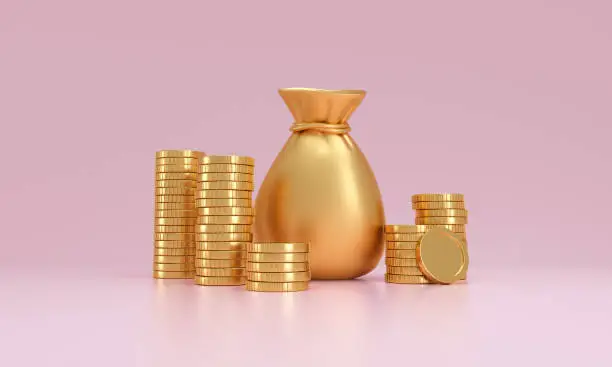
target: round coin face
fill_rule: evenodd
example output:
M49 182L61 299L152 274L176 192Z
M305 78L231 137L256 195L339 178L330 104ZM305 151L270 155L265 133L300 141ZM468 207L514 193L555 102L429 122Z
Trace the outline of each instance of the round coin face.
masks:
M246 280L246 289L250 291L267 292L287 292L302 291L307 290L309 286L309 282L290 282L282 283L262 282L250 281Z
M436 228L431 230L421 238L417 247L416 252L418 266L425 276L430 280L437 283L446 284L451 284L459 279L468 262L467 253L464 243L452 232L446 229L440 228Z

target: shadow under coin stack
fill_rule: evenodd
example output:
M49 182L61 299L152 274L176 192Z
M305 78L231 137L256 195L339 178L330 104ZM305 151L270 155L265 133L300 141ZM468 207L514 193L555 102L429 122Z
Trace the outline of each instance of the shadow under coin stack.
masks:
M254 159L250 157L228 155L230 156L206 156L201 159L198 174L198 188L196 194L197 219L196 224L196 262L194 282L199 285L222 286L241 285L245 284L245 263L247 245L252 242L252 227L254 212L252 205L252 193L254 189Z
M247 273L246 289L250 291L269 292L290 292L307 290L311 276L309 265L309 245L305 243L261 242L258 242L247 245L247 261L246 265Z
M155 185L154 254L153 277L164 279L185 279L194 277L195 233L196 212L195 207L196 176L199 160L205 153L191 150L164 150L156 152Z

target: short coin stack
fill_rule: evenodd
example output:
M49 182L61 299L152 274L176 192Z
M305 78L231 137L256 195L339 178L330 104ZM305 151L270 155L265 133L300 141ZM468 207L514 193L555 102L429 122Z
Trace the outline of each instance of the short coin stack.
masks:
M261 242L257 242L247 245L247 261L246 265L247 273L246 289L250 291L271 292L290 292L307 290L311 276L309 264L309 244L305 243Z
M199 159L205 154L201 152L190 150L164 150L156 152L155 183L154 252L153 277L165 279L182 279L194 277L195 231L196 213L195 206L196 177Z
M199 285L241 285L245 284L246 247L252 240L252 227L254 212L252 205L252 193L254 189L254 159L249 157L231 155L227 156L206 156L201 159L198 174L198 185L196 195L197 218L196 225L196 261L194 282Z

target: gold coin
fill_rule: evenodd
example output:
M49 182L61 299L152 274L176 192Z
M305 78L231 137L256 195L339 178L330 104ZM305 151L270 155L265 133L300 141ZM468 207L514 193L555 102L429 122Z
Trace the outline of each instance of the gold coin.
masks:
M193 198L195 194L196 190L194 187L180 187L176 188L156 188L155 190L155 194L156 196L165 195L188 195L192 197Z
M423 276L423 275L419 268L415 266L416 267L405 267L387 266L387 273L390 274L404 275L415 276Z
M224 199L196 199L196 207L202 208L211 207L252 207L252 199L242 199L226 198Z
M280 283L266 282L246 281L246 289L250 291L267 292L285 292L302 291L307 290L309 286L309 282L306 281L302 282L294 282Z
M239 173L254 174L254 166L245 165L229 164L201 164L198 173L211 173L213 172L218 173Z
M206 154L200 151L192 150L162 150L156 152L156 159L163 158L180 158L184 157L189 158L200 158Z
M311 271L308 262L292 263L274 263L252 262L246 262L246 270L250 272L274 273L295 272L302 272Z
M160 173L182 173L186 172L193 173L197 173L197 165L167 165L163 166L156 166L155 168L155 172Z
M189 219L193 219L197 221L197 211L194 209L189 209L185 210L159 210L155 211L155 218L167 218L182 219L184 218Z
M417 194L412 196L412 202L419 202L440 201L444 201L459 202L464 201L464 195L457 193L427 193L425 194Z
M305 253L309 251L309 243L296 243L274 242L257 242L255 243L249 243L247 246L247 250L250 252L273 253Z
M227 276L221 277L203 276L195 275L194 278L194 283L198 285L209 286L233 286L244 285L246 281L245 276Z
M208 164L233 164L254 166L255 160L252 158L247 156L227 155L223 156L219 155L210 155L202 158L201 163L205 165Z
M199 190L195 195L195 199L252 199L252 191L225 190Z
M399 258L416 259L416 250L391 250L387 249L386 252L386 257L389 258Z
M157 241L162 241L166 242L171 241L169 242L180 241L195 242L195 235L192 231L191 233L154 233L154 240Z
M225 260L238 259L242 259L246 258L246 251L197 251L195 255L197 259L204 259Z
M156 189L163 188L194 188L194 190L197 186L197 181L193 180L183 180L180 179L176 180L159 180L155 181L155 187Z
M198 251L246 251L246 247L249 242L196 242L196 246L195 246Z
M200 173L198 176L198 182L221 181L228 181L249 182L254 182L254 175L250 174L238 173Z
M175 225L182 226L195 225L196 219L197 218L191 217L192 218L186 217L182 218L155 218L155 222L154 220L155 225Z
M422 276L402 275L385 273L385 281L389 283L406 284L429 284L431 283L426 277Z
M163 203L157 202L155 204L155 210L157 211L176 210L195 210L195 201L193 200L189 202L167 202Z
M196 267L195 271L196 275L200 276L213 277L242 277L246 276L246 272L245 268L198 268Z
M247 278L249 281L268 282L300 282L309 281L311 278L311 274L308 270L304 272L268 272L270 273L262 272L247 272Z
M155 263L164 264L178 264L193 263L194 261L194 255L173 256L155 255L154 257L154 261Z
M386 249L393 250L415 250L418 242L416 241L386 241Z
M468 217L468 211L464 209L437 209L435 210L416 210L414 214L418 217Z
M198 158L157 158L155 164L158 165L190 165L188 166L198 165Z
M158 203L188 203L193 204L195 199L193 195L167 195L163 196L155 196L155 202Z
M193 262L188 262L190 263L154 263L153 266L153 270L156 271L185 271L194 272L195 267Z
M426 277L431 281L443 284L450 284L458 280L467 264L468 258L464 243L453 233L446 229L438 228L431 230L421 238L417 247L416 252L418 266Z
M386 258L384 263L388 266L392 266L407 267L405 266L413 267L418 266L417 263L416 259L412 259L394 258Z
M462 201L428 201L424 202L412 202L412 209L419 210L424 210L447 209L465 209L465 203Z
M198 187L201 190L227 190L250 191L254 191L254 183L252 182L223 181L212 181L210 182L199 182Z
M192 279L195 274L195 272L187 271L158 271L154 270L153 273L153 278L160 279Z
M183 256L183 257L188 255L192 257L195 256L195 247L190 247L186 248L154 248L154 255L157 256Z
M436 224L467 224L468 222L467 217L415 217L415 223L420 224L431 224L429 225Z
M196 223L199 224L240 224L244 225L253 223L253 216L233 216L229 215L227 216L198 216Z
M214 207L210 208L198 208L197 211L199 216L251 216L255 216L255 209L248 207Z
M168 225L167 226L161 225L155 225L153 230L157 233L184 233L193 232L194 230L194 225L187 225L183 226L175 225L174 226Z
M389 233L385 234L385 240L389 242L407 242L418 241L425 234L423 233ZM462 237L465 238L465 233L455 232L458 234Z
M223 224L205 224L201 225L196 225L194 230L198 233L250 233L252 230L252 225Z
M196 240L199 242L233 242L252 241L252 233L196 233Z
M385 233L426 233L429 228L425 227L427 226L411 225L385 225L384 229Z
M184 181L187 180L192 181L197 183L196 179L198 174L194 172L173 172L165 173L157 172L155 177L157 181L164 181L164 182L176 180Z
M271 263L282 262L292 263L299 262L308 262L308 253L263 253L247 252L247 261L252 262L273 262Z
M195 249L195 242L186 240L162 240L154 241L154 247L160 249ZM171 233L172 235L176 233Z
M215 259L195 259L195 267L198 268L244 268L247 260L241 259L223 259L219 260Z

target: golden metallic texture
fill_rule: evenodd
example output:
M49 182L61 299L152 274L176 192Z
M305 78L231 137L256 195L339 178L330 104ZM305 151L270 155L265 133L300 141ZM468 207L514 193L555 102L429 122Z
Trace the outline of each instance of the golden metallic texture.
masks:
M154 212L156 218L177 218L175 219L190 218L197 219L197 212L194 207L194 209L179 210L158 210Z
M193 201L187 201L180 203L174 202L173 204L172 202L160 203L159 202L155 203L155 210L157 211L174 210L195 210L195 200L191 200Z
M300 243L278 242L256 242L254 243L249 243L247 246L247 250L250 252L277 253L305 253L309 252L309 243Z
M246 263L246 259L195 259L195 266L198 268L240 268L240 267L244 268Z
M246 276L249 281L268 282L299 282L308 281L312 278L310 272L271 272L267 273L263 272L248 272Z
M420 240L420 238L425 234L423 233L416 234L412 233L388 233L384 235L387 242L397 242L416 241ZM454 232L464 238L465 238L465 233L459 232ZM436 228L445 228L442 226L437 226Z
M398 241L394 242L390 241L386 241L386 249L395 250L415 250L418 242L416 241Z
M215 207L252 207L252 199L242 199L226 198L224 199L196 199L196 207L200 208Z
M195 272L189 271L158 271L154 270L153 273L153 278L160 279L192 279L195 274Z
M418 267L405 267L387 266L387 273L390 274L404 275L417 276L423 276L423 274Z
M252 241L252 233L196 233L196 240L199 242L233 242Z
M249 182L254 182L254 175L250 174L238 173L199 173L198 176L198 182L226 181Z
M468 217L468 211L464 209L437 209L435 210L416 210L414 214L418 217Z
M311 271L308 262L294 263L276 263L246 262L246 270L250 272L276 273L291 272L300 272Z
M220 276L216 277L208 276L203 276L196 275L194 278L194 283L198 285L207 286L232 286L245 285L246 280L244 276Z
M197 251L195 257L198 259L213 259L218 260L242 259L246 258L246 251L242 250L243 251L216 251L207 250L203 251Z
M254 166L245 165L229 164L201 164L199 168L199 173L213 173L211 172L220 173L239 173L254 174Z
M156 271L185 271L194 272L195 267L193 262L188 262L190 263L154 263L153 266L153 270Z
M181 165L196 166L200 163L199 162L198 158L160 158L156 159L155 164L159 166L168 165Z
M425 227L427 226L411 225L385 225L384 228L385 233L426 233L429 228Z
M211 208L198 208L197 212L199 216L233 216L237 215L242 216L255 216L255 208L239 207L213 207Z
M192 257L195 256L195 247L190 247L188 248L154 248L154 255L159 256L184 256L188 255ZM159 261L162 262L164 261Z
M412 202L412 209L419 210L425 210L446 209L465 209L465 203L462 201L453 201L455 202L447 201L429 201L425 202Z
M187 226L191 225L191 226L195 225L196 219L195 217L185 217L181 218L155 218L154 223L156 225L160 225L165 226L169 225L174 226Z
M172 256L158 255L154 256L154 263L167 264L176 264L193 263L195 258L194 255Z
M246 289L250 291L267 292L287 292L302 291L307 290L309 286L309 282L293 282L283 283L261 282L250 281L246 280Z
M183 158L181 157L190 158L200 158L206 154L200 151L192 150L162 150L156 152L156 159L163 158Z
M189 233L154 233L154 240L157 241L180 241L195 242L195 233L191 232Z
M274 262L272 263L281 262L293 263L298 262L308 262L309 258L308 253L267 253L251 252L247 252L247 261L254 262Z
M431 225L440 224L455 224L453 225L467 224L468 222L467 217L415 217L415 223L420 224L427 224Z
M193 173L197 173L198 167L197 165L165 165L163 166L156 166L155 168L155 172L160 173L182 173L186 172Z
M195 193L195 199L227 199L231 198L236 199L252 199L252 191L225 190L201 190Z
M178 188L156 188L155 190L155 194L156 196L165 195L189 195L193 197L194 197L196 190L194 187L180 187Z
M463 242L452 232L446 229L440 228L431 230L421 238L416 250L417 260L418 266L426 277L433 282L444 284L450 284L458 280L466 267L468 262L468 256Z
M167 181L178 180L182 181L189 180L195 182L196 182L197 173L193 172L177 172L163 173L157 172L155 176L157 182L158 181Z
M196 267L195 270L196 275L200 276L209 277L242 277L246 276L246 272L245 268L241 267L235 268L200 268Z
M384 263L388 266L406 266L413 267L418 266L416 259L412 259L392 258L386 258Z
M426 193L422 194L416 194L412 196L412 202L416 202L443 201L459 202L464 201L464 195L459 193Z
M246 251L247 245L250 242L196 242L195 246L198 251Z
M213 181L209 182L199 182L197 187L201 190L229 190L250 191L254 191L254 182L222 181Z
M156 189L165 188L196 188L197 186L197 181L193 180L185 180L179 179L177 180L159 180L155 181L154 185Z
M184 226L175 225L171 226L171 225L166 226L162 225L155 225L153 230L157 233L184 233L193 232L195 226L193 225L182 225Z
M431 282L426 277L422 276L402 275L385 273L385 281L389 283L406 284L430 284Z
M201 164L205 165L210 164L230 164L245 165L254 166L255 162L254 158L246 156L228 155L209 155L201 158Z
M192 204L195 202L194 195L165 195L161 196L155 196L155 202L158 203L188 203Z
M191 241L187 240L162 240L154 241L154 246L155 248L166 249L182 249L195 248L195 243L192 238L192 240Z
M386 250L386 257L389 258L401 258L416 259L416 250L388 250L390 249Z
M254 217L252 216L231 216L201 216L197 217L196 224L239 224L243 225L252 224Z
M205 224L201 225L196 225L195 228L196 233L250 233L252 229L252 225L223 224Z

